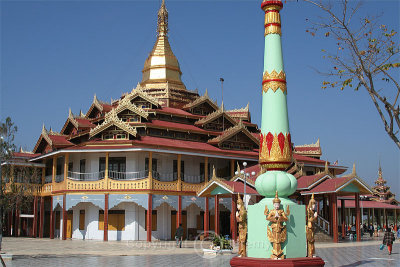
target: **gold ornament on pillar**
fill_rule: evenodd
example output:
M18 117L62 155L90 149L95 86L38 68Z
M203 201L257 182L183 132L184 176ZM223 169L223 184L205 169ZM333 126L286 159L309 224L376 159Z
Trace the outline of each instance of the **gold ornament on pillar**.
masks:
M271 226L267 228L267 233L269 240L273 245L272 253L270 258L276 260L280 259L284 259L285 257L284 253L281 246L286 241L287 235L287 231L286 226L282 223L287 221L290 214L290 210L288 205L286 212L282 209L280 209L280 205L281 201L278 196L278 191L276 191L275 197L273 201L274 209L269 211L266 204L264 213L266 216L266 220L271 221Z
M244 206L244 203L241 198L239 194L238 193L236 218L239 225L239 230L238 228L239 234L239 252L238 250L239 257L246 257L246 251L247 231L247 212Z
M315 211L316 207L316 202L314 198L314 194L312 194L312 196L308 204L307 211L307 218L306 233L308 257L312 257L315 253L315 244L314 246L315 240L314 236L315 232L315 228L314 224L317 219L317 211Z

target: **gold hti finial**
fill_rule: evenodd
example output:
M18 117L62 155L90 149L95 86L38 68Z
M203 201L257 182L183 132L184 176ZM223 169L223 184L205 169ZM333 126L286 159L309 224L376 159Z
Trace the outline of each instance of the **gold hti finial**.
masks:
M165 0L162 0L162 3L160 8L158 12L158 18L157 29L158 35L167 35L168 31L168 12L165 5Z
M274 205L276 203L281 203L281 201L278 196L278 191L276 191L275 197L273 201Z

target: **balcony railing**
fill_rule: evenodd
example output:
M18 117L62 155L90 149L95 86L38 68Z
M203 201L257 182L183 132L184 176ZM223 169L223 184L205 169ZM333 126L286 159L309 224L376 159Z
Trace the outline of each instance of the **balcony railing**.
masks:
M160 173L156 171L153 171L152 173L152 177L156 180L166 182L171 182L176 181L178 177L177 173Z
M196 184L204 182L204 177L206 176L202 175L185 175L187 174L183 175L183 179L182 180L187 183L191 183Z
M96 181L100 180L104 178L105 173L104 171L91 173L86 173L74 172L68 171L68 178L72 180L79 181Z
M148 172L144 171L132 172L122 172L112 171L108 171L108 175L110 179L117 180L138 180L143 179L148 177Z

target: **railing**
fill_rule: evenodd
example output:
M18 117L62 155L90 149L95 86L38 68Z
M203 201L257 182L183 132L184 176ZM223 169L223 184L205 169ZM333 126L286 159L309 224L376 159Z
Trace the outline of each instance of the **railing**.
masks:
M176 181L178 177L177 173L161 173L154 171L152 173L153 180L154 179L158 181L165 182L171 182Z
M184 175L182 180L187 183L198 184L204 182L204 177L206 176L202 175L185 175L187 174Z
M45 183L44 181L45 184L50 183L52 183L52 175L49 175L45 176Z
M318 214L317 221L317 225L325 232L329 234L330 230L330 223L319 215Z
M58 183L63 181L64 179L64 175L63 174L59 174L55 176L55 182Z
M70 179L76 181L97 181L103 179L104 177L105 172L104 171L91 173L86 173L74 172L68 171L68 179Z
M144 171L132 172L124 172L108 171L108 177L114 180L138 180L143 179L148 177L148 172Z

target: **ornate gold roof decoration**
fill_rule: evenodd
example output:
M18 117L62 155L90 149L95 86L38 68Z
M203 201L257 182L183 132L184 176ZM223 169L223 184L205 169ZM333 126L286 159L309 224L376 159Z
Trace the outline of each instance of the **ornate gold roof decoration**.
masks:
M120 100L116 109L115 110L116 114L118 114L123 111L127 109L140 116L147 119L148 117L148 112L139 107L136 106L132 104L129 98L130 97L125 96L122 100Z
M79 123L76 121L74 116L71 110L71 108L69 108L69 112L68 119L73 125L76 129L77 128L79 127Z
M262 84L263 84L262 88L264 93L267 93L268 90L271 89L275 92L279 89L281 89L284 94L287 90L286 83L286 76L283 70L278 73L274 70L270 73L266 70L263 76L263 80Z
M294 147L320 147L320 139L318 138L316 142L316 143L301 145L297 145Z
M220 108L212 113L203 118L202 118L195 122L195 125L203 125L217 118L222 115L222 116L225 115L228 120L234 125L237 123L230 115L225 112L223 103L222 103Z
M20 146L19 153L31 154L35 154L31 151L27 151L23 150L22 146Z
M247 135L255 144L259 145L259 140L252 135L247 129L241 120L237 125L236 125L227 129L220 135L214 138L209 140L208 143L219 143L231 137L241 131Z
M110 112L106 113L104 122L101 124L90 130L90 138L94 136L113 125L117 127L135 137L137 133L136 129L124 122L119 118L118 117L115 109L112 109Z
M194 101L187 104L182 108L187 109L188 109L196 107L203 103L207 101L215 110L217 110L219 109L216 101L212 101L209 96L208 94L208 90L206 88L205 94L201 96L200 96L194 100Z
M149 95L147 92L143 91L143 87L139 86L141 85L139 83L136 88L132 89L131 93L128 94L124 97L130 100L129 101L138 96L152 104L158 107L160 106L160 105L159 101L155 98Z
M97 98L96 94L94 94L93 103L92 103L100 112L103 111L103 107L100 102Z
M47 128L46 130L44 123L43 125L41 135L43 138L43 140L44 138L51 147L52 145L52 141L49 136L48 133Z

